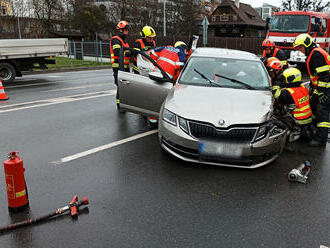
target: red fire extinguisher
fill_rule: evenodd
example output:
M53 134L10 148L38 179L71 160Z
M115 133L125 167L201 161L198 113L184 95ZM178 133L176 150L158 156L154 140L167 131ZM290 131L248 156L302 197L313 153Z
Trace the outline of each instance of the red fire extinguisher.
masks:
M8 207L10 211L17 211L21 210L25 208L29 205L28 196L24 174L23 160L16 155L19 151L14 151L9 153L8 159L4 161L4 170L5 174L7 191L8 203Z

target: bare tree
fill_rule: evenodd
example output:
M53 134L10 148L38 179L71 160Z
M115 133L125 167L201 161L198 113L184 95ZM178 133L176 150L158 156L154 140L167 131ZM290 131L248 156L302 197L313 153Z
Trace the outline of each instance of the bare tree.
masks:
M330 7L330 2L328 1L325 2L324 0L282 0L282 7L286 10L304 10L304 9L316 11L323 11Z

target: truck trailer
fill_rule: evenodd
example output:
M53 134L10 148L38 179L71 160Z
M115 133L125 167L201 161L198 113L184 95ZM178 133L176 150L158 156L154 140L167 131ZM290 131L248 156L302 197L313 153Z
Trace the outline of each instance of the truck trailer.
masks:
M55 60L54 57L60 55L68 55L69 49L68 39L64 38L53 38L49 39L0 39L0 77L3 82L11 82L17 77L22 77L22 71L30 71L35 68L47 69L47 64L55 64Z

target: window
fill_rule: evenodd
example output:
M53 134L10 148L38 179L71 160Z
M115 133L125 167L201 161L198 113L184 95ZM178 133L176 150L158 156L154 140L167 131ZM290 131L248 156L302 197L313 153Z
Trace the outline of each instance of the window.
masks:
M229 21L229 16L226 14L222 14L224 15L220 15L220 21Z
M216 16L212 16L212 22L216 22Z
M2 16L6 16L7 14L7 8L5 6L1 6L1 14Z
M311 20L311 33L319 33L321 30L321 22L320 18L318 18L314 16L313 16Z
M233 21L237 21L237 15L233 15L232 17Z
M322 34L323 36L326 31L327 29L327 20L328 19L324 18L322 20Z

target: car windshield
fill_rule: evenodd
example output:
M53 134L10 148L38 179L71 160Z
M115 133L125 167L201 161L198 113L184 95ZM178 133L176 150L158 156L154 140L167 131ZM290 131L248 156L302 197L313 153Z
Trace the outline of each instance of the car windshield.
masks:
M308 32L309 24L310 20L310 16L304 15L277 15L272 17L270 31L273 32L301 33Z
M263 89L261 90L269 89L270 83L268 75L264 67L261 62L257 61L240 60L236 59L218 58L196 57L192 57L185 68L180 77L179 82L181 84L211 87L239 88L242 89Z

